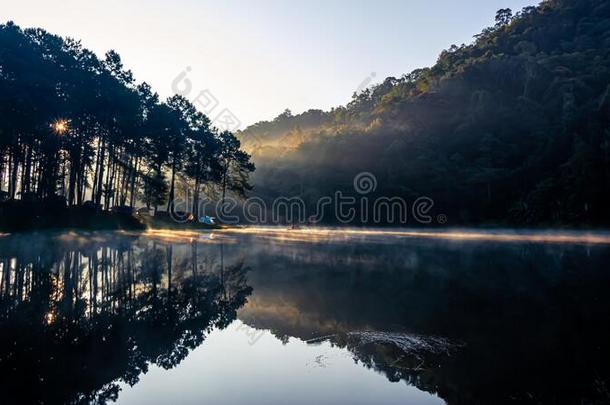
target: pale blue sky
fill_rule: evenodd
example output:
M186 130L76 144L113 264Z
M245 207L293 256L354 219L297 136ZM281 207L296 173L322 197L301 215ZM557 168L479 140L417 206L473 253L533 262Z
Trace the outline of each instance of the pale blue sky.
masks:
M249 1L245 0L210 1L204 0L103 0L1 0L0 21L12 20L24 27L38 26L57 34L81 39L85 46L101 55L108 49L116 49L139 81L147 81L163 96L172 95L172 80L188 66L192 69L188 76L193 85L190 99L206 88L219 100L218 108L209 115L229 107L245 126L260 120L273 118L287 107L296 113L312 108L326 109L348 102L353 92L374 72L376 82L390 75L399 76L416 68L433 64L441 50L453 44L468 42L484 27L492 25L496 10L507 7L518 10L527 5L537 4L539 0L366 0L314 0L303 2L268 0Z

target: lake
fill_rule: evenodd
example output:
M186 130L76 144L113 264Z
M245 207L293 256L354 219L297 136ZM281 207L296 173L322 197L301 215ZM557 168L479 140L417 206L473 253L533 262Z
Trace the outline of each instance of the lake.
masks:
M407 230L246 228L222 231L150 231L143 234L124 232L66 232L0 235L0 403L10 403L237 404L601 404L610 403L610 235L603 233L563 233L488 231L421 231Z

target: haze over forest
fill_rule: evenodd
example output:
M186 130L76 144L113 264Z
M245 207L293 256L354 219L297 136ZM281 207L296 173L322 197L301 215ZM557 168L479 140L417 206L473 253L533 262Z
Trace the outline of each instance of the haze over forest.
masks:
M602 0L546 0L539 5L517 10L503 9L498 11L495 25L483 29L471 44L451 47L441 52L435 65L409 72L400 77L388 77L383 82L355 93L351 102L328 111L312 110L295 116L288 110L271 121L258 122L238 134L258 166L254 179L256 193L263 196L298 195L310 204L338 189L353 195L351 180L360 172L373 172L378 182L376 196L399 196L411 201L421 196L431 197L440 211L446 213L453 224L499 223L524 225L575 224L606 225L610 222L608 211L610 183L610 44L610 3Z

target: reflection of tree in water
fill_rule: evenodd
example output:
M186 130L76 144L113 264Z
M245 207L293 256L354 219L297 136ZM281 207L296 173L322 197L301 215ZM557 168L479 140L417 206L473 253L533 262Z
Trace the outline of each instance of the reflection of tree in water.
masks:
M246 268L240 263L218 266L211 266L214 262L206 256L222 254L217 246L202 253L196 243L188 247L114 236L112 240L47 238L26 243L22 240L2 241L0 263L0 371L2 375L3 401L24 403L103 402L118 398L120 380L134 385L150 363L168 369L177 365L195 348L201 344L209 331L216 327L224 327L234 320L237 308L243 305L251 291L246 282Z
M261 253L259 267L248 278L256 293L240 311L240 319L247 324L267 329L284 341L290 336L314 343L323 339L350 351L359 363L384 374L391 381L401 380L429 392L436 393L450 405L507 404L610 404L610 296L607 291L610 280L607 264L610 260L610 248L530 244L454 244L410 241L404 244L395 243L385 247L370 244L329 246L323 245L283 245L283 249L272 247ZM447 352L411 346L406 341L413 333L428 338L441 336L458 346ZM361 332L375 331L373 338Z

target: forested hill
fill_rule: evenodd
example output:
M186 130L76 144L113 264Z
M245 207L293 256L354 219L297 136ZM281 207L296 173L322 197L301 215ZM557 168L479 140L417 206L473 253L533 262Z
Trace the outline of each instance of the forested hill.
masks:
M239 134L252 153L259 169L255 177L256 192L261 196L300 195L309 203L336 190L349 191L354 175L365 170L376 175L378 182L376 194L411 199L426 195L434 200L438 209L448 215L450 224L495 223L532 224L581 224L610 225L610 4L609 0L549 0L515 13L507 9L498 11L495 26L484 29L470 45L454 46L442 52L434 66L414 71L399 78L388 78L380 84L356 94L348 105L325 112L314 110L294 116L288 110L271 122L262 122L248 128Z

